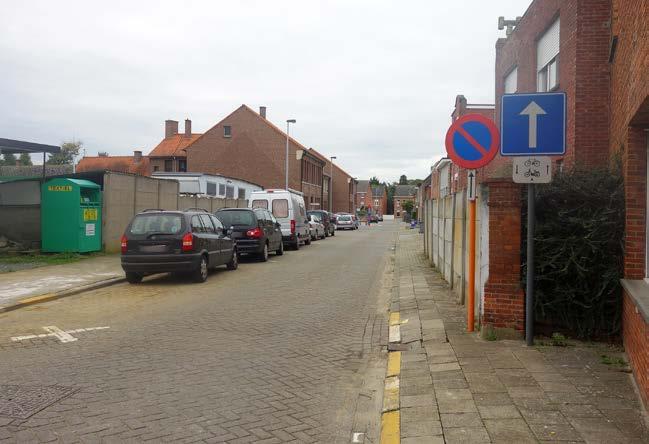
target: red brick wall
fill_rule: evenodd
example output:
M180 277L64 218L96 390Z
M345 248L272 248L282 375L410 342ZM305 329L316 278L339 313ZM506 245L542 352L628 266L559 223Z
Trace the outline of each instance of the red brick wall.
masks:
M520 257L521 239L521 192L520 185L509 182L488 182L489 188L489 275L484 290L484 301L482 322L500 328L513 328L517 330L524 330L524 294L521 285L521 261Z
M625 185L625 201L626 209L624 274L626 279L641 279L645 277L646 234L647 140L648 134L645 130L649 127L649 3L645 0L613 0L611 33L618 38L617 49L611 66L610 125L610 153L621 155ZM649 407L649 328L629 296L625 294L623 304L623 338L626 351L645 405Z
M259 184L266 188L285 188L285 151L286 137L266 124L257 113L245 106L242 106L205 133L187 149L188 171L227 175ZM301 191L301 161L296 159L296 150L302 148L291 140L289 147L289 187ZM231 126L232 138L223 137L223 128L226 124Z
M623 302L623 331L624 347L634 372L634 376L640 392L644 405L649 408L649 327L645 321L641 313L639 313L632 299L625 292Z

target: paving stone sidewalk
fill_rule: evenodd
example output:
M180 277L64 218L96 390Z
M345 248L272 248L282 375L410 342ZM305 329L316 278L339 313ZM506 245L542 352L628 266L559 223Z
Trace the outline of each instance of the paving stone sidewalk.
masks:
M76 262L66 264L46 266L38 268L0 274L0 308L14 305L17 301L37 296L69 290L125 276L121 268L119 255L106 255L86 259Z
M604 345L580 344L564 348L548 346L527 347L522 340L485 341L476 334L466 333L464 307L458 306L445 281L427 262L423 253L422 235L403 230L398 235L392 309L400 311L402 344L408 344L409 351L402 351L400 403L401 409L401 442L405 444L426 443L516 443L558 441L598 443L647 443L646 415L641 408L629 374L601 363L601 354L612 352Z

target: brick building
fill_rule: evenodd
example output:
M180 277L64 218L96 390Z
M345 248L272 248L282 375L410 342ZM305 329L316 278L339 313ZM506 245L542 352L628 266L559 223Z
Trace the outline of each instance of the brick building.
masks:
M134 151L134 156L111 156L107 153L101 153L97 156L85 156L79 160L74 171L78 172L101 171L109 170L110 171L136 174L146 176L150 176L150 164L148 156L142 156L142 151Z
M394 214L395 218L402 218L404 211L404 204L409 201L413 203L413 209L416 204L417 187L413 185L395 185L395 191L393 197L393 202Z
M372 187L372 206L373 212L379 214L383 215L387 214L387 189L383 184L378 186Z
M315 156L324 162L323 172L324 176L323 186L324 209L334 212L345 212L354 213L354 204L358 181L340 167L335 163L332 164L331 160L312 148L310 148L308 153ZM332 193L327 192L331 189Z
M259 114L246 105L242 105L211 128L186 147L188 171L212 174L223 174L259 184L266 188L285 188L286 133L266 119L266 108L261 106ZM313 151L306 148L294 139L289 138L289 188L303 192L307 208L311 209L326 208L329 201L329 178L326 158ZM338 187L336 180L337 170L334 166L334 187ZM349 183L345 183L345 190L349 189Z
M649 117L649 2L641 0L534 0L510 35L496 42L495 90L496 94L494 121L499 126L501 97L506 93L563 91L567 94L566 156L553 158L553 169L557 172L578 167L606 167L613 156L619 154L623 164L626 208L623 315L624 344L645 405L649 402L649 285L645 279L649 277L647 226L647 164ZM524 329L524 293L521 284L521 187L511 181L511 160L498 155L490 165L477 172L481 190L478 194L478 212L484 223L479 242L486 259L475 266L486 270L480 306L482 323L500 328ZM434 196L446 180L451 193L466 190L466 172L452 164L449 174L442 177L442 168L431 176L431 191ZM489 114L488 108L482 111L471 107L461 95L457 97L452 119L473 112Z
M625 202L626 206L623 314L623 338L626 351L645 405L649 408L649 285L646 280L649 276L649 247L647 235L647 210L649 198L647 191L648 182L647 155L649 148L649 2L641 0L613 0L611 11L611 25L609 38L611 43L608 58L610 69L610 123L608 127L611 153L621 154L625 186Z
M371 186L369 180L359 180L357 184L356 201L356 205L355 203L357 209L365 208L369 208L371 206L372 192Z
M178 134L178 121L170 120L165 120L165 134L164 138L148 155L151 166L151 172L187 172L187 154L185 149L199 138L202 134L192 133L191 120L186 119L185 124L184 133Z

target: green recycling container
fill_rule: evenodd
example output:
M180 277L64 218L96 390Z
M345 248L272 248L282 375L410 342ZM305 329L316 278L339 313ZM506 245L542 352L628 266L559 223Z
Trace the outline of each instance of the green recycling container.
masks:
M46 252L89 252L101 250L101 230L102 222L101 187L95 183L87 180L63 178L56 178L43 183L41 193L41 236L42 242L41 251Z

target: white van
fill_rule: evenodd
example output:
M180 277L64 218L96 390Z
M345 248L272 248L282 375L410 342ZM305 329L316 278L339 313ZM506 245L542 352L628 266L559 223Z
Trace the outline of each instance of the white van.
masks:
M261 191L253 191L250 196L249 203L249 208L263 208L271 211L277 220L281 225L283 244L298 250L301 242L309 246L311 240L305 205L302 193L291 189L287 190L281 189L268 189Z

